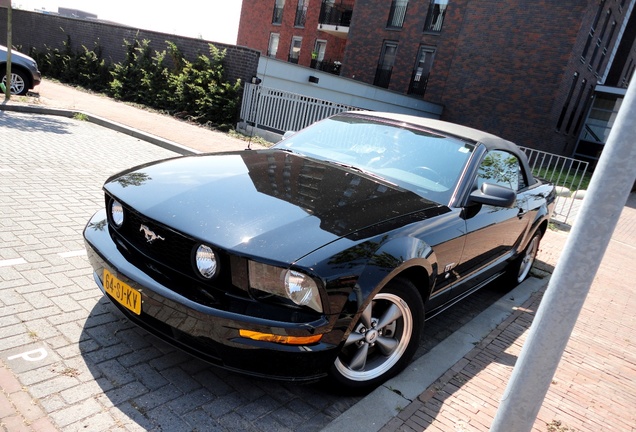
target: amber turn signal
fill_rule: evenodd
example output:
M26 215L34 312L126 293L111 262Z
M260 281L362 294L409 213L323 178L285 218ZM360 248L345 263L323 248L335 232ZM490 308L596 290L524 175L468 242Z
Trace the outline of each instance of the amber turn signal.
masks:
M306 345L316 343L320 341L322 334L310 336L286 336L257 332L248 330L240 329L239 333L241 337L261 341L265 341L277 343L293 345Z

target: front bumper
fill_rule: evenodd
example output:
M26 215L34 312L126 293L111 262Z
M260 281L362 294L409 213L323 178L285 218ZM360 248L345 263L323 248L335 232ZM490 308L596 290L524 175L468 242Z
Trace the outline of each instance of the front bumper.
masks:
M177 293L128 261L111 238L104 211L99 211L89 222L84 232L85 243L89 259L94 271L94 278L98 286L128 319L156 336L197 357L226 369L257 376L287 380L314 380L324 377L338 354L338 345L322 342L310 345L299 346L252 340L239 336L239 329L282 335L309 336L327 331L327 319L313 322L293 323L257 318L227 310L222 310L199 304ZM122 306L105 292L102 277L105 268L122 281L141 293L142 303L141 313L137 315Z

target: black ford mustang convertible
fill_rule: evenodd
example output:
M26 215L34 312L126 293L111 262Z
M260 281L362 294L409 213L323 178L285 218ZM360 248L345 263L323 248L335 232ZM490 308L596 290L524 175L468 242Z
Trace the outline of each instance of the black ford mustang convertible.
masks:
M431 317L498 277L497 283L510 287L527 278L551 213L555 195L554 187L533 178L525 156L514 144L484 132L439 121L386 113L348 112L326 119L285 139L270 149L181 157L136 167L108 179L105 184L105 209L94 215L84 231L86 246L97 284L130 320L159 337L211 363L248 374L286 380L314 380L327 375L348 388L370 389L403 369L417 348L425 318Z

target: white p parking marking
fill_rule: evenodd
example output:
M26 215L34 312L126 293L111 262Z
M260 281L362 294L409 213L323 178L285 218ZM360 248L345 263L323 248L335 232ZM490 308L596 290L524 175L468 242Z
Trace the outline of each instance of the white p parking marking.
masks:
M18 354L8 357L7 360L11 361L20 358L24 359L26 361L33 362L40 361L44 359L48 356L48 352L43 348L39 348L37 349Z
M27 371L36 369L59 361L59 356L52 350L44 344L38 343L19 347L9 350L0 353L0 356L13 371L19 374Z

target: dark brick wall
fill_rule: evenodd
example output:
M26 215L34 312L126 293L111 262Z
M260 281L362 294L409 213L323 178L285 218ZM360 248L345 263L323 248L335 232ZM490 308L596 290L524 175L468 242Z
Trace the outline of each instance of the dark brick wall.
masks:
M445 105L443 119L492 132L526 146L559 153L571 151L574 136L554 130L571 82L571 76L580 64L580 53L598 2L583 0L560 1L470 0L451 0L447 8L442 31L436 35L424 31L429 2L410 1L403 28L399 31L386 28L391 3L383 0L357 0L341 75L369 83L373 82L384 40L398 42L398 56L392 72L389 89L402 93L407 92L420 45L436 49L434 61L424 100Z
M468 2L464 11L462 28L457 38L452 60L439 102L445 104L444 119L483 129L514 141L521 145L563 154L569 137L554 132L561 105L560 100L569 65L577 56L574 49L587 8L588 1L535 1L531 2L482 0Z
M32 47L38 50L43 50L47 47L60 48L70 35L72 47L79 50L83 44L91 50L98 42L102 49L104 58L117 62L123 60L125 52L123 42L148 39L153 50L162 51L167 47L166 41L174 42L189 60L193 60L198 54L209 54L209 41L138 29L130 27L18 10L12 10L13 45L26 52ZM260 53L256 50L240 46L229 45L213 42L216 47L227 50L224 65L227 78L231 81L238 79L248 81L256 74ZM6 45L7 25L6 9L0 7L0 44Z

